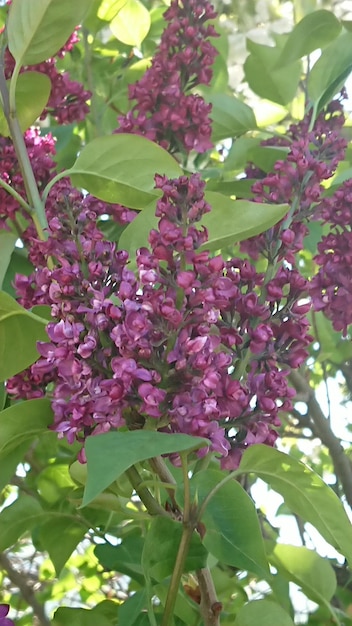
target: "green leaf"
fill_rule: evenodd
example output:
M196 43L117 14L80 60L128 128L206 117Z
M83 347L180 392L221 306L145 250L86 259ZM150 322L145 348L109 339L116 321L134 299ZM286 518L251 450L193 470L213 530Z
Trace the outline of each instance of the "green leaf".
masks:
M222 94L214 94L206 99L212 104L211 117L213 123L212 128L212 140L215 142L231 137L235 137L244 134L249 130L253 130L257 128L256 119L252 109L246 104L233 96Z
M0 289L2 288L4 280L11 258L18 237L12 233L4 230L0 230L0 248L1 252L0 261Z
M306 596L318 604L325 604L330 601L336 591L337 584L335 572L328 561L315 552L302 546L299 547L290 545L278 544L269 556L269 560L274 567L286 578L301 587Z
M245 200L234 200L216 192L206 192L205 197L212 207L212 211L206 214L202 218L202 222L208 230L209 236L208 240L200 249L205 249L213 251L220 249L261 233L270 228L283 218L288 211L289 207L285 204L264 204L252 202Z
M203 542L205 546L218 560L227 564L241 569L248 570L264 578L268 577L269 570L259 523L254 504L252 500L237 481L233 480L223 485L213 496L208 503L201 521L205 526L206 530ZM197 473L191 480L192 491L196 491L199 504L203 502L211 490L224 478L224 474L215 470L205 470Z
M74 481L71 477L68 465L66 464L55 463L46 467L41 471L36 480L37 490L43 499L50 504L53 504L59 500L62 500L64 496L76 486Z
M274 490L281 494L289 508L306 522L310 523L318 530L325 540L331 544L335 549L346 557L350 564L352 563L352 527L341 502L332 489L326 485L320 477L304 464L283 453L262 444L256 444L244 452L238 473L253 473L271 486Z
M254 600L240 608L235 620L234 626L261 626L295 626L291 618L282 607L268 600Z
M52 422L52 412L50 400L45 398L29 400L17 403L0 412L0 459L4 458L20 446L22 447L25 442L29 442L35 437L42 433L47 431L48 427Z
M118 607L117 603L108 603L112 605L107 612L106 601L99 604L92 609L64 607L61 607L55 611L53 622L53 626L113 626L117 625Z
M20 74L17 80L15 100L16 100L16 116L19 122L22 133L29 128L37 119L40 116L48 101L51 89L51 82L48 76L39 72L31 71ZM8 125L3 111L0 107L0 135L10 136ZM10 80L6 81L9 87Z
M20 306L11 296L4 292L0 292L0 382L5 380L20 372L37 360L39 356L36 346L37 341L48 341L48 337L45 329L47 321Z
M278 47L271 47L255 43L251 40L247 40L247 47L250 53L246 60L244 65L245 77L251 89L262 98L277 102L278 104L285 105L292 101L296 94L301 75L301 64L298 60L287 67L276 69L277 64L279 60L281 51Z
M129 468L136 463L159 455L188 450L194 450L209 445L208 440L181 434L170 434L153 431L136 430L125 432L111 432L94 436L87 438L85 446L87 458L88 474L82 506L86 506L90 502Z
M309 73L307 86L309 99L314 103L318 111L328 102L332 99L335 94L340 90L352 69L352 32L344 33L329 45L322 53L320 57Z
M276 162L280 160L286 160L286 157L289 151L288 147L257 146L256 146L249 150L247 156L249 161L250 161L265 172L267 173L272 171Z
M121 606L119 609L119 619L121 623L126 625L133 626L140 615L142 611L146 607L147 603L147 594L145 589L141 590L143 591L138 591L127 599Z
M218 250L261 233L274 225L284 217L289 208L287 204L264 204L252 202L245 200L235 200L217 192L207 191L204 197L212 207L211 211L203 216L201 222L208 230L209 240L199 249L210 250ZM136 251L141 247L148 245L148 236L151 229L157 228L158 220L155 215L155 201L139 213L135 219L126 227L119 239L119 248L128 251L132 264L134 260Z
M34 268L28 259L26 255L26 250L16 247L13 251L7 271L3 281L2 289L11 296L15 297L16 293L14 288L12 284L15 278L15 274L20 274L29 275L33 272Z
M41 548L47 551L56 571L57 576L58 576L72 553L83 539L87 531L86 527L77 521L62 516L58 518L52 518L45 522L40 528L39 537Z
M146 578L150 578L160 582L172 574L174 568L183 531L183 527L181 523L166 517L157 516L153 519L146 535L142 557L142 564ZM205 567L208 554L207 550L203 546L199 535L194 533L192 537L184 566L183 572L194 571Z
M142 586L144 582L143 570L141 563L144 540L138 530L131 533L123 540L121 544L117 546L113 546L109 544L96 545L94 552L96 557L105 570L114 571L124 574L136 581Z
M304 56L308 55L313 51L319 48L323 48L338 36L342 27L340 22L331 11L324 10L319 10L308 14L295 26L289 35L278 60L278 66L283 67Z
M70 172L71 179L74 184L86 189L93 195L107 202L119 203L130 208L141 209L154 199L160 196L160 191L154 189L154 177L156 173L172 178L181 176L182 171L175 159L162 148L153 142L141 136L129 134L116 134L95 139L83 148Z
M142 3L138 0L127 0L117 14L110 24L110 28L114 36L120 41L127 45L140 47L141 44L149 32L151 21L150 13Z
M0 514L0 551L2 552L11 546L15 544L18 539L25 533L31 530L34 526L38 524L38 518L44 513L38 501L31 496L21 495L16 501L2 510Z
M23 2L23 0L13 0L9 10L7 29L9 49L15 59L18 66L38 64L55 55L58 50L64 45L76 26L81 23L90 10L94 0L59 0L30 0L30 2Z
M30 444L30 440L28 440L14 450L9 451L7 454L0 454L0 491L9 483L11 479L14 475L19 464L24 461L24 457L28 449ZM0 435L1 438L1 432Z
M111 21L123 7L127 2L129 0L103 0L99 7L97 14L98 18L104 21Z

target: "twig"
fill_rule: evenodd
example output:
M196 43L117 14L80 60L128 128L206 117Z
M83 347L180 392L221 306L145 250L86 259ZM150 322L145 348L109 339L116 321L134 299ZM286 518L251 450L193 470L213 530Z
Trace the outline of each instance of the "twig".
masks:
M0 565L6 572L6 574L9 579L19 590L21 595L26 602L32 609L34 614L38 620L41 626L50 626L50 622L46 614L42 605L37 600L30 584L29 584L27 576L23 573L14 568L10 560L5 553L0 553Z
M200 607L203 620L205 626L220 626L220 615L222 608L222 604L218 601L212 577L209 569L205 568L196 571L201 597Z

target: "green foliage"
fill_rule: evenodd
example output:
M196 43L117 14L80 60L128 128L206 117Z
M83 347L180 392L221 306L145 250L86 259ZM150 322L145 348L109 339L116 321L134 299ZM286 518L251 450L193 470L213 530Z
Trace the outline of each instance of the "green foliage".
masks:
M319 48L323 48L336 38L339 34L341 30L341 24L332 12L324 10L316 11L307 15L294 27L287 40L280 55L278 66L282 67L289 64L302 57L308 55L315 50Z
M326 485L322 479L304 464L277 450L259 444L251 447L244 454L239 471L245 473L254 473L260 478L269 484L272 488L283 496L287 505L293 512L312 524L330 544L343 554L350 563L352 562L352 527L341 502L334 492Z
M98 138L93 141L81 151L69 174L74 184L88 190L91 194L107 202L119 203L130 208L139 209L144 207L161 194L154 189L154 180L155 172L172 178L177 177L182 173L180 167L174 158L159 146L145 138L136 135L121 134Z
M274 624L280 624L280 626L295 626L289 615L278 605L267 600L255 600L243 606L237 614L234 626L257 626L259 623L263 626L271 626Z
M111 22L110 27L113 34L118 40L127 45L140 47L141 44L147 35L151 24L151 19L149 11L145 7L139 0L127 0L123 4L118 12Z
M296 94L298 85L301 75L301 65L299 61L295 61L287 66L280 66L280 58L281 52L279 48L258 44L248 39L247 42L247 48L250 53L245 62L244 66L245 76L251 89L259 96L285 106L292 101Z
M36 346L37 341L46 341L47 339L45 328L47 322L39 316L34 314L20 306L11 296L4 292L0 292L0 381L3 381L20 372L34 362L39 356Z
M124 472L134 464L152 457L173 452L190 451L203 447L208 444L207 440L182 434L168 434L155 431L137 430L124 432L112 432L87 438L86 450L88 469L88 474L83 501L83 507L88 504Z
M253 502L237 481L231 481L223 485L211 498L206 507L202 520L206 528L206 532L203 541L206 548L221 562L243 569L248 570L264 578L268 576L269 570L258 520ZM211 490L215 488L221 481L223 476L220 472L213 470L206 470L196 474L192 482L193 487L196 491L197 499L201 505Z
M34 0L24 3L20 0L14 0L11 5L8 21L8 42L10 51L15 59L17 66L38 64L53 55L64 45L74 29L88 13L93 4L93 0L75 0L74 4L69 0L61 0L59 4L54 0Z
M0 246L1 250L0 267L0 289L2 289L4 280L11 258L17 240L17 236L10 232L2 230L0 233Z
M51 88L50 79L44 74L32 71L20 74L17 81L15 98L16 106L16 112L20 127L23 132L34 123L41 114L48 100ZM4 113L0 109L0 135L9 136L10 134ZM10 85L10 80L7 84Z

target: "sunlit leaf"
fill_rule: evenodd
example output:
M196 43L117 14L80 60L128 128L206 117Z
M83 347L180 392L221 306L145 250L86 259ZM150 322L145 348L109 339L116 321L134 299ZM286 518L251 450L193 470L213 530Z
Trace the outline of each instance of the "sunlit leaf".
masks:
M64 45L76 26L81 23L90 10L94 0L60 0L30 0L30 2L23 2L23 0L13 0L10 7L7 27L9 48L18 65L32 65L37 64L53 56Z
M110 28L114 36L124 44L139 47L148 33L151 23L150 13L142 3L138 0L127 0L110 23Z
M253 473L267 483L284 498L285 502L292 512L300 516L305 522L309 522L318 530L325 540L329 543L339 552L345 556L348 561L352 564L352 527L341 502L332 489L325 484L323 480L308 467L290 456L270 447L260 444L249 447L244 454L241 462L239 471L245 473Z
M269 556L270 561L278 571L290 581L296 583L310 599L319 604L323 604L331 600L335 593L337 584L335 572L329 562L314 551L310 550L303 546L296 546L281 544L277 544L274 550Z
M47 341L48 337L45 329L47 321L20 306L11 296L4 292L0 292L0 381L3 381L20 372L38 359L39 355L36 347L37 341Z
M182 171L176 160L162 148L153 142L141 136L129 134L117 134L109 136L97 138L84 147L70 171L70 176L73 183L87 190L93 195L107 202L119 203L130 208L141 209L154 199L160 196L160 191L155 190L154 178L156 173L173 178L181 175Z

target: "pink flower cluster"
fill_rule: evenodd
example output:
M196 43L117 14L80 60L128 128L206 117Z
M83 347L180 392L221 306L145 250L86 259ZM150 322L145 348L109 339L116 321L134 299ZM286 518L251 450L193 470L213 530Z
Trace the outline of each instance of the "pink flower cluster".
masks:
M119 118L119 132L129 132L141 134L165 147L170 152L188 152L193 149L201 153L211 148L211 123L209 117L211 105L206 104L202 97L191 92L193 88L200 84L208 85L212 76L212 65L217 51L207 39L217 35L214 26L204 24L217 16L209 0L173 0L170 6L164 14L165 19L168 23L150 67L141 79L129 87L129 98L137 103L125 116Z
M55 321L48 324L49 343L39 343L40 359L30 369L8 382L8 392L18 397L36 397L40 394L51 394L54 413L54 428L72 442L75 438L83 442L87 435L123 426L140 428L150 419L155 429L207 437L227 468L237 466L243 449L254 442L275 443L279 412L289 410L293 393L287 382L289 367L298 367L307 356L306 347L310 341L305 305L300 302L307 285L296 271L281 268L267 287L263 277L246 261L235 259L227 261L197 250L208 239L206 230L195 225L210 208L204 199L204 184L197 175L172 180L157 176L156 185L164 193L157 203L158 229L150 232L151 251L143 247L137 254L139 279L126 267L127 255L105 240L96 225L97 214L79 194L64 186L52 205L52 215L49 220L50 236L48 242L35 242L30 253L38 268L31 277L17 277L16 284L21 303L27 307L37 304L49 304ZM52 271L46 267L46 258L50 255L57 265Z
M71 52L74 46L78 41L76 30L56 56L36 65L23 67L20 71L35 71L46 74L49 78L51 82L51 90L48 102L40 118L44 119L49 113L60 125L67 124L83 120L89 112L89 107L88 102L91 96L90 92L84 89L82 84L76 81L72 81L68 73L58 71L57 66L57 59L63 57L67 52ZM5 72L6 78L10 78L14 69L15 61L7 48L5 54Z

